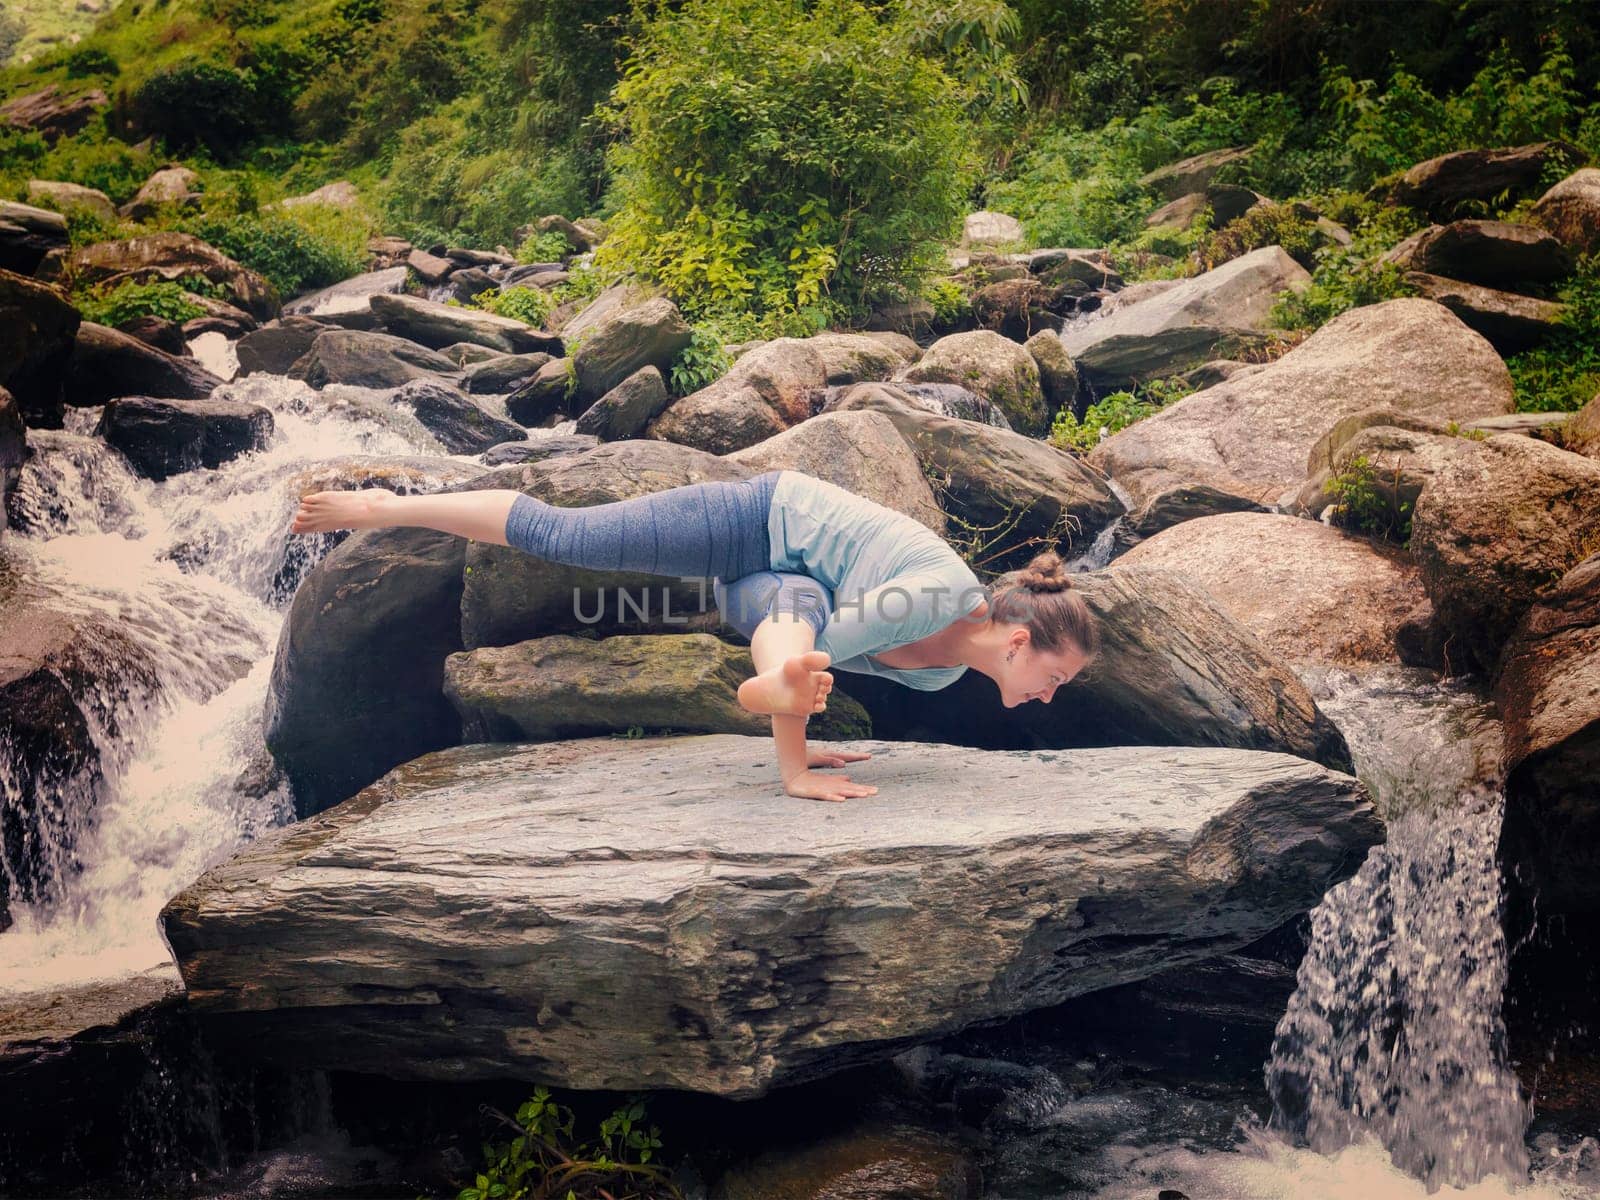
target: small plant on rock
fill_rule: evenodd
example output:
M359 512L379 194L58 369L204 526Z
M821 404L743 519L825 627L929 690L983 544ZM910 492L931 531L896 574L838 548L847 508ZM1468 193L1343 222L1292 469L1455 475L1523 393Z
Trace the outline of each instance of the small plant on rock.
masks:
M697 325L692 328L690 343L679 353L670 370L670 386L674 395L684 396L708 386L726 373L733 363L716 332L705 325Z
M505 289L489 288L473 297L466 306L521 321L534 328L541 328L554 306L549 294L539 289L520 286L513 286Z
M1340 462L1324 486L1324 494L1335 500L1329 519L1339 527L1404 544L1410 540L1414 503L1401 495L1402 474L1398 463L1391 469L1375 465L1366 455L1350 455Z

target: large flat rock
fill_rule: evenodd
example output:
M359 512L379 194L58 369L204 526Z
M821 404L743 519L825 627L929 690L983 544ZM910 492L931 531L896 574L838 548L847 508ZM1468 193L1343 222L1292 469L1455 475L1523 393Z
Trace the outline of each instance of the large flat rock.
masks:
M455 747L410 761L335 809L265 835L170 901L161 918L196 1009L218 1037L275 1057L412 1079L519 1078L581 1088L679 1088L742 1097L896 1052L910 1044L1236 949L1318 903L1325 889L1354 871L1383 830L1357 780L1283 753L1155 748L996 752L936 744L859 741L874 757L851 771L881 788L873 798L831 805L781 795L767 738L722 735Z

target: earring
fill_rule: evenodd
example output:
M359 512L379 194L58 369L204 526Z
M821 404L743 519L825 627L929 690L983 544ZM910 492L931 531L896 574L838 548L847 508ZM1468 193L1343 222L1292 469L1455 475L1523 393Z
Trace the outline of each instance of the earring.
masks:
M1007 655L1007 661L1009 662L1013 660L1016 653L1015 648Z

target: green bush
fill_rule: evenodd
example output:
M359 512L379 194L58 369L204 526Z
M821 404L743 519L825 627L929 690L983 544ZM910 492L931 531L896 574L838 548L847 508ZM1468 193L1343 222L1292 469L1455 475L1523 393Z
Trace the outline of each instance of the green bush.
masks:
M365 270L370 227L358 211L309 204L288 210L229 216L205 216L183 220L177 227L215 246L235 260L265 277L284 298L346 279Z
M815 330L843 310L863 307L871 296L916 283L943 255L939 242L958 230L975 165L959 87L939 66L910 49L911 34L892 10L876 11L862 0L689 0L679 9L658 6L632 45L632 55L605 117L619 135L610 152L620 205L611 237L597 250L597 262L653 276L695 318L744 310L769 320L772 330Z
M503 289L489 288L473 297L466 306L475 308L517 320L535 328L541 328L554 306L551 296L540 289L518 286Z
M545 232L535 232L519 244L514 255L518 262L523 264L558 262L572 254L574 249L567 240L566 235L557 230Z
M205 310L183 294L192 289L187 283L169 282L140 283L125 281L112 288L95 287L73 295L73 303L85 320L115 328L137 317L154 316L179 323L204 315Z
M1134 389L1111 393L1087 408L1082 419L1076 418L1069 408L1057 410L1048 439L1060 447L1088 453L1102 440L1193 392L1194 388L1176 378L1147 381Z
M1334 501L1329 520L1340 527L1405 544L1409 540L1412 528L1412 501L1401 498L1399 468L1387 469L1375 465L1364 455L1354 455L1340 463L1324 486L1324 494Z
M1565 307L1557 333L1542 345L1507 359L1515 390L1517 409L1524 412L1575 411L1600 393L1600 255L1588 257L1558 294Z
M1314 266L1316 249L1326 240L1312 221L1301 215L1291 205L1281 204L1258 205L1224 227L1202 236L1195 250L1196 265L1202 270L1209 270L1258 249L1276 244L1304 267Z
M679 353L670 370L670 386L674 395L683 396L708 386L726 373L733 363L715 331L705 326L698 325L692 328L690 343Z
M63 62L67 77L73 79L94 76L114 76L120 74L120 67L116 60L105 50L95 47L84 47L75 49L68 53Z
M259 95L254 74L204 60L172 66L150 77L132 94L130 114L139 128L162 138L170 150L180 152L202 147L219 158L231 157L243 144L282 125L285 113Z

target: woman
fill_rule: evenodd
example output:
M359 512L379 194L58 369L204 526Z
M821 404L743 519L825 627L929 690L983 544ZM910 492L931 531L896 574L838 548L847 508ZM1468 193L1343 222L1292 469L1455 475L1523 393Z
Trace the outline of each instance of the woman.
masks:
M1006 708L1031 700L1046 702L1091 659L1099 644L1095 622L1057 555L1046 551L987 590L948 543L911 518L800 471L779 470L738 482L702 482L588 507L559 507L510 489L401 497L383 489L317 492L304 497L290 527L294 533L416 525L520 550L572 566L713 580L722 618L749 638L756 674L739 686L738 699L747 710L771 715L781 779L790 796L835 801L874 794L878 788L814 770L867 759L869 754L844 750L808 751L804 731L809 714L823 710L834 680L828 667L883 676L923 691L947 687L971 667L995 680Z

